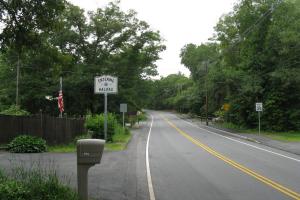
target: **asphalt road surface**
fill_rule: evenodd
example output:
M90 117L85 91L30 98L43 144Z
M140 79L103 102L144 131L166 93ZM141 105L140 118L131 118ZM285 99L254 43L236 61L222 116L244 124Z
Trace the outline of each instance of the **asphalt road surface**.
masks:
M150 112L153 118L152 127L150 133L148 150L149 164L148 180L151 199L164 200L253 200L265 200L300 199L300 157L296 155L250 142L217 134L183 120L173 114L165 112Z

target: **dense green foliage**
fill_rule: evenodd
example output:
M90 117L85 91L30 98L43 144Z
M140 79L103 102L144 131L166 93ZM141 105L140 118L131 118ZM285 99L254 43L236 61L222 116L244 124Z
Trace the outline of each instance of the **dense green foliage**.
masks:
M11 1L0 1L0 21L1 25L0 34L0 79L2 83L0 87L0 110L6 109L15 102L16 92L16 82L17 66L20 66L19 105L33 114L42 110L48 114L58 115L57 100L48 101L45 96L57 97L59 88L59 77L63 76L63 84L65 112L72 115L84 115L88 110L95 114L103 111L103 95L94 95L94 77L98 75L112 75L119 78L119 93L108 97L110 111L114 112L118 111L119 103L129 103L129 110L137 110L145 105L144 98L148 96L143 86L148 78L157 74L155 61L159 59L158 54L165 49L160 36L158 32L151 29L147 23L138 19L134 11L123 12L119 7L118 2L110 3L104 8L99 8L95 11L85 14L84 10L63 0L52 1L48 0L35 1L15 0Z
M183 111L195 113L199 115L205 115L205 102L206 90L208 94L208 107L209 115L223 117L225 121L234 123L243 127L252 128L257 126L257 112L255 112L255 102L262 102L264 106L262 117L262 125L264 129L277 131L286 130L300 130L300 33L300 1L288 0L284 1L270 0L265 1L259 0L242 0L235 6L233 11L221 18L215 27L215 33L208 43L198 45L188 44L181 50L181 62L190 70L192 83L182 91L175 88L188 82L188 78L182 78L177 75L171 75L158 81L153 85L158 86L156 100L156 108L180 110L180 106L184 106ZM184 92L183 100L176 104L175 97Z
M0 178L0 199L11 200L41 200L39 199L48 200L58 199L71 200L79 200L78 196L73 190L66 186L61 183L58 179L57 175L54 173L46 173L39 170L27 171L20 167L13 175L12 177L7 177L5 174L1 173Z
M0 114L7 115L21 116L25 116L31 114L27 111L22 109L18 106L14 105L11 105L8 109L1 111Z
M92 136L92 138L99 138L103 139L104 137L104 114L99 114L101 115L87 115L85 123L85 128L86 126L87 130L93 131ZM129 132L127 128L123 129L123 128L119 123L115 115L111 113L108 113L107 120L107 141L113 142L114 135L117 134L128 134Z
M152 96L153 98L151 104L152 107L156 109L172 109L184 112L187 112L195 106L195 96L194 92L195 88L195 84L190 79L179 73L180 74L173 74L162 78L153 82Z
M39 138L27 135L20 135L15 138L7 145L7 149L11 152L16 153L36 153L45 152L47 149L46 141L41 138Z

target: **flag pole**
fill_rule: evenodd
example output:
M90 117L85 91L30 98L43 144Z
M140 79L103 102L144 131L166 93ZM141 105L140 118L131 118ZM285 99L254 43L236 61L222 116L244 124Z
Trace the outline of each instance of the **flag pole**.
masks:
M62 77L60 77L60 91L62 94ZM60 116L58 117L62 118L62 109L60 109Z

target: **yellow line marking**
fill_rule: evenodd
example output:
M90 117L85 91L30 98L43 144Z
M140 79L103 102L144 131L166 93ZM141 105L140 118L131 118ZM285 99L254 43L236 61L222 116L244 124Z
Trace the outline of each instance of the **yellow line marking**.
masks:
M176 130L182 135L189 140L209 153L222 160L232 166L249 175L264 183L281 192L294 199L299 200L300 200L300 194L291 190L286 187L283 186L278 183L267 178L240 164L219 153L208 146L200 142L199 140L195 139L188 134L177 127L174 124L164 117L162 117L168 124Z

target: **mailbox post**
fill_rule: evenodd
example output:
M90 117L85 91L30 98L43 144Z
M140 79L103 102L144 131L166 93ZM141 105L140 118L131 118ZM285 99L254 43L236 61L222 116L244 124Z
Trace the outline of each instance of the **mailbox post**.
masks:
M81 200L88 200L88 172L89 168L96 164L100 164L104 147L105 141L106 140L94 139L82 139L77 141L77 174L78 188L78 192L80 199Z

